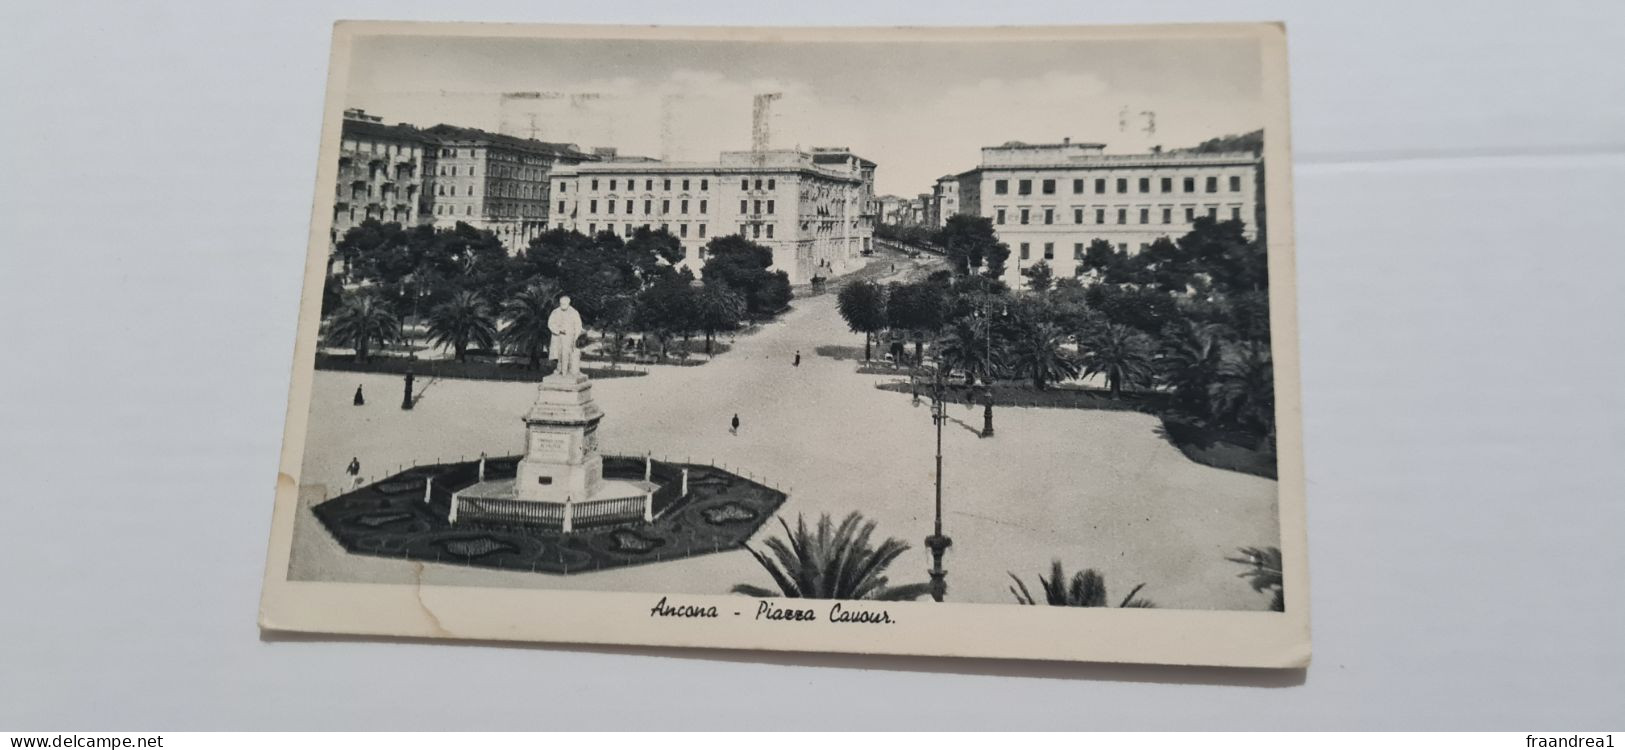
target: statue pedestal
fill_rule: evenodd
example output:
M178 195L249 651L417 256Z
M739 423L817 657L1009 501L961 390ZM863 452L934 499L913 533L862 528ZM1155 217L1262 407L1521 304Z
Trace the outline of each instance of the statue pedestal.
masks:
M593 499L600 494L603 483L603 469L597 441L597 428L604 411L593 401L590 382L583 374L549 375L540 384L535 402L523 418L527 431L525 455L518 464L514 487L514 497L521 502L578 503Z

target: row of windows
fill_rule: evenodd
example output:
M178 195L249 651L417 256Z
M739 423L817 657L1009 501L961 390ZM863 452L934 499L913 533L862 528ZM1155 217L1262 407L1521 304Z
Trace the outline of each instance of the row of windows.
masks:
M353 140L344 140L341 150L350 151L358 151L376 154L391 155L399 154L416 157L418 149L414 146L404 146L397 144L381 143L374 141L363 143Z
M1042 244L1043 260L1055 260L1055 243L1047 242ZM1031 243L1023 242L1019 244L1019 259L1024 260L1030 260L1032 255ZM1073 259L1079 261L1085 258L1086 243L1073 243ZM1116 245L1117 249L1125 253L1129 252L1129 243L1121 242ZM1142 241L1139 245L1139 251L1144 252L1148 250L1151 243Z
M660 204L660 214L671 214L672 199L661 199ZM679 214L688 214L691 202L687 199L678 200ZM643 204L643 213L648 216L653 214L653 199L644 199ZM618 201L614 200L605 200L606 214L615 214ZM624 213L629 214L634 213L635 203L634 199L628 199L624 201L625 207ZM703 214L708 213L708 200L702 198L698 203L698 213ZM599 199L590 199L588 212L596 214L599 210ZM559 200L558 205L558 210L561 215L567 211L567 201Z
M1033 223L1034 216L1031 208L1022 207L1017 211L1018 224L1025 225ZM1108 209L1098 207L1093 210L1093 224L1108 224ZM1115 224L1130 224L1130 209L1118 207L1115 211ZM1086 224L1087 209L1075 206L1072 210L1073 224ZM1142 207L1137 210L1138 224L1152 224L1152 209ZM1040 222L1045 225L1051 225L1055 223L1056 212L1055 208L1043 208ZM1170 207L1164 207L1159 210L1161 224L1173 224L1174 209ZM1190 223L1195 220L1197 207L1188 206L1183 209L1183 223ZM995 224L1007 224L1007 209L1000 207L995 210ZM1241 220L1241 207L1230 207L1228 217L1232 220ZM1209 218L1218 219L1219 206L1207 206L1206 214Z
M628 190L636 190L637 181L634 177L623 180L616 178L607 179L608 191L618 190L623 183ZM673 189L674 180L670 178L662 178L662 190L669 191ZM591 178L588 186L591 191L599 191L601 182L599 178ZM740 190L751 190L753 182L749 178L741 180ZM691 190L692 180L684 178L680 180L681 190ZM766 178L765 189L776 190L776 178ZM655 180L647 177L644 181L644 190L654 190ZM568 181L559 181L556 187L559 192L568 192ZM764 179L758 177L754 182L754 190L764 190ZM699 187L701 191L709 190L709 179L699 179Z
M1158 192L1166 194L1174 193L1175 177L1157 177ZM1057 193L1057 179L1044 179L1039 181L1039 189L1043 195L1052 195ZM1034 179L1019 179L1017 183L1017 195L1032 195L1034 186ZM1147 194L1152 192L1153 178L1141 177L1136 180L1137 193ZM1197 177L1183 177L1180 183L1183 193L1197 193ZM1219 193L1219 177L1209 176L1204 179L1204 193ZM1107 178L1094 178L1094 194L1106 194L1111 183ZM1130 193L1130 178L1115 178L1115 192L1119 194ZM1084 195L1088 180L1076 178L1071 181L1071 193ZM994 181L994 193L1000 195L1009 194L1010 180L1000 179ZM1243 179L1238 175L1228 176L1228 187L1230 192L1241 192Z
M635 224L624 224L621 236L631 238L636 231ZM678 225L677 237L687 238L689 234L690 224L684 223ZM707 224L696 224L696 236L704 239L707 235ZM590 237L597 234L599 225L595 223L588 223L587 233ZM604 224L604 231L616 234L616 224ZM667 232L671 231L670 224L662 223L659 228ZM567 225L563 222L559 222L557 226L561 229L565 229ZM651 224L636 225L646 229L651 228Z

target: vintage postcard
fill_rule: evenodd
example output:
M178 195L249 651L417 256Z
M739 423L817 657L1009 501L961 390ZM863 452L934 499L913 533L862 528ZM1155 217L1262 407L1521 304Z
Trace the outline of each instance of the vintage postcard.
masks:
M610 644L1275 667L1307 665L1309 644L1285 29L1269 24L1084 28L677 28L342 22L335 27L308 258L260 622L266 630Z

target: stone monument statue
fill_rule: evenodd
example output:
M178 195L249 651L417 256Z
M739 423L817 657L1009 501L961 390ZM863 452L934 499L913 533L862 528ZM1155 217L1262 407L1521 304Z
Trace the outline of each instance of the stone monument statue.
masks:
M577 343L583 329L580 313L571 306L570 296L562 296L559 300L558 305L548 318L548 327L552 335L550 340L549 357L557 362L554 375L580 375L579 354Z

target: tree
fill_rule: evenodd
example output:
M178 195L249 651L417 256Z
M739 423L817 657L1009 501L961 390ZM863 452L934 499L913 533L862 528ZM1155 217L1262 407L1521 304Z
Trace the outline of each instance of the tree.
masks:
M1122 262L1126 256L1110 242L1103 239L1097 238L1090 241L1085 251L1084 261L1079 270L1088 270L1103 271Z
M637 314L636 307L636 298L628 295L618 295L605 301L598 322L601 329L610 340L609 349L612 369L617 367L624 352L624 344L627 334L635 324Z
M1030 378L1035 389L1044 390L1048 384L1076 377L1080 370L1079 363L1063 347L1070 336L1058 325L1041 319L1018 320L1014 326L1014 335L1011 347L1011 361L1013 370L1021 376Z
M766 553L747 546L747 550L770 575L779 591L748 584L739 584L732 589L736 593L765 598L858 599L893 601L915 600L929 592L929 584L919 583L891 586L884 572L910 545L891 537L872 548L870 540L877 525L872 521L865 522L860 513L852 511L836 527L828 514L822 514L815 531L810 531L802 516L793 531L781 516L779 520L785 533L783 538L771 537L764 542Z
M1028 279L1027 284L1029 289L1038 293L1044 293L1050 290L1055 282L1055 276L1049 263L1045 261L1040 261L1020 272Z
M698 291L693 284L693 277L684 269L683 273L670 275L644 289L637 299L635 326L657 340L660 345L659 355L663 358L667 355L670 341L675 336L686 337L699 327L696 322L696 310Z
M884 329L888 323L886 293L884 288L870 281L860 280L848 284L839 291L837 299L838 310L851 331L865 334L865 361L872 358L872 342L874 334Z
M505 346L524 353L527 358L527 368L534 370L540 368L543 355L547 353L552 334L548 324L548 319L559 297L559 289L556 282L539 278L508 300L502 309L507 322L501 333L501 339Z
M943 327L947 317L947 290L944 285L927 281L909 283L892 283L885 296L887 321L890 328L909 331L914 340L914 361L919 362L922 358L924 340L929 336L933 336Z
M1247 342L1239 345L1239 351L1220 364L1218 381L1213 386L1213 409L1216 416L1238 427L1255 431L1261 435L1260 444L1265 445L1274 438L1274 412L1273 365L1269 344L1261 342Z
M1052 565L1051 576L1047 579L1040 575L1038 580L1044 596L1043 603L1052 606L1091 607L1109 607L1105 580L1103 575L1093 569L1086 569L1074 575L1068 587L1063 566L1059 560L1055 560ZM1009 574L1016 584L1009 589L1018 603L1024 605L1037 605L1041 603L1014 572ZM1145 584L1137 584L1116 606L1120 608L1150 608L1156 606L1152 601L1136 597Z
M1010 246L998 240L991 218L959 214L949 218L938 235L938 242L943 248L956 273L961 276L966 276L985 265L985 275L991 278L1003 276L1004 266L1010 254Z
M1275 547L1262 548L1246 547L1240 549L1241 557L1227 557L1226 560L1249 567L1237 576L1246 578L1254 590L1261 593L1272 592L1270 608L1274 611L1284 612L1283 562L1281 550Z
M705 334L707 355L713 354L713 343L715 334L737 329L748 314L748 307L743 297L724 283L707 283L697 295L694 302L694 326Z
M1191 415L1203 419L1211 416L1211 388L1218 378L1222 356L1222 347L1213 325L1190 320L1170 324L1164 329L1161 346L1154 362L1156 372L1173 393L1175 403Z
M646 225L635 230L633 235L625 244L628 250L637 254L647 253L666 261L671 267L682 261L686 254L680 239L664 228L651 229Z
M724 282L744 297L750 314L762 316L776 314L789 304L792 297L788 276L783 271L770 271L773 261L773 252L770 248L748 241L737 234L713 238L706 246L706 260L701 273L707 283Z
M484 349L493 348L497 337L496 323L492 315L490 305L476 293L468 291L458 293L450 300L434 308L428 316L428 332L430 342L443 348L452 347L459 362L466 362L468 348L472 343Z
M336 343L352 347L355 351L355 362L366 363L373 343L383 347L399 338L400 321L375 295L363 292L350 295L329 320L328 339L331 343Z
M1083 370L1085 376L1105 375L1112 399L1119 397L1125 385L1144 386L1150 383L1154 374L1151 340L1142 333L1118 324L1106 324L1085 335L1081 345Z

